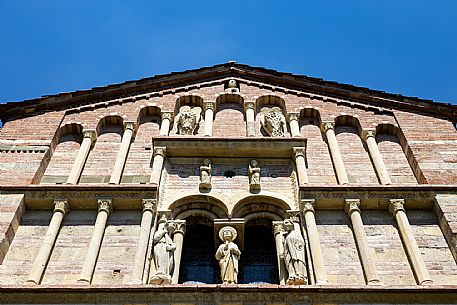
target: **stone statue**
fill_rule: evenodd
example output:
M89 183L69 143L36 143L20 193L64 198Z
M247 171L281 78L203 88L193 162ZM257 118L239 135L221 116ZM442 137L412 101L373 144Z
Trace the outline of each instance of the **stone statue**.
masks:
M225 88L225 92L234 93L238 93L241 91L238 89L237 82L235 79L230 79L228 83L228 85L226 89Z
M223 284L237 284L238 262L240 258L241 253L238 246L232 241L236 239L237 235L236 229L230 226L226 226L221 228L219 232L219 236L223 243L219 247L216 252L215 256L219 263L221 271L221 277Z
M249 174L250 190L259 190L260 188L260 169L257 161L256 160L252 160L249 165Z
M198 128L201 117L202 108L198 107L182 106L179 111L179 113L176 117L178 134L181 135L193 135Z
M153 237L154 249L153 256L156 270L155 274L151 276L150 283L160 285L166 284L170 284L174 266L174 253L176 246L172 239L172 233L177 229L177 224L172 220L166 220L165 216L163 216L159 222L158 228Z
M304 240L300 232L299 224L290 219L286 219L284 222L284 228L286 232L283 242L283 249L284 253L280 254L280 258L284 260L286 268L288 272L288 278L286 283L290 285L300 285L307 284L307 273L305 257L305 245Z
M211 161L208 159L204 159L201 166L200 167L200 182L199 187L203 189L210 189L211 187L211 170L212 172L211 165Z
M284 116L280 107L273 107L271 108L267 107L263 107L260 111L261 124L264 130L272 137L282 137L285 135L286 125L286 121Z

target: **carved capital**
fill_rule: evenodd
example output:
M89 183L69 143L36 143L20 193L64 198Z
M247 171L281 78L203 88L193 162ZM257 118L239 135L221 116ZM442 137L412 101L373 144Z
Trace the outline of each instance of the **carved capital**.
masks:
M136 131L137 126L137 122L133 121L124 121L124 130L130 130L134 132Z
M276 234L281 234L285 232L284 225L283 221L273 221L272 223L274 236L278 235Z
M154 158L156 155L160 155L164 157L166 156L166 147L154 147Z
M393 214L394 215L399 211L405 211L404 207L404 203L405 203L404 199L390 199L389 202L389 212Z
M109 214L111 213L113 209L112 204L112 199L108 198L101 198L99 199L98 200L98 212L104 211L108 213Z
M289 112L287 115L289 123L290 122L295 120L296 121L298 121L299 120L300 114L301 113L295 112Z
M335 122L333 121L325 121L321 122L321 131L325 134L329 129L333 129L334 131L335 126Z
M162 120L167 119L171 122L173 121L174 117L174 112L170 111L163 111L162 110L161 115Z
M174 220L177 226L175 232L174 230L174 234L178 234L177 233L184 235L186 231L186 221L184 220Z
M83 137L86 138L90 138L92 143L96 143L95 142L97 138L97 134L95 129L84 129L83 132Z
M207 101L203 102L203 108L205 111L209 109L211 109L213 111L215 110L216 102L214 101Z
M65 215L70 212L70 207L68 203L68 199L54 199L54 208L53 212L60 212L64 215Z
M157 200L155 199L142 199L143 212L148 211L149 211L153 213L156 211L157 205Z
M157 211L157 215L158 223L164 223L169 219L171 219L171 210L159 210L161 211Z
M255 108L255 102L250 101L246 101L245 103L244 101L244 106L245 112L247 109L251 109L254 110Z
M314 214L314 211L315 199L302 199L301 201L303 210L305 213L309 211L313 212Z
M290 219L294 222L299 223L300 221L300 211L298 210L287 210L286 213L286 218Z
M376 134L376 129L372 128L368 128L366 129L362 129L361 136L364 141L366 141L369 137L373 137L374 138Z
M296 158L301 156L301 157L305 158L305 154L306 152L304 147L294 147L293 150L293 156L295 160Z
M349 215L356 211L360 212L359 205L360 207L360 199L345 199L345 212Z

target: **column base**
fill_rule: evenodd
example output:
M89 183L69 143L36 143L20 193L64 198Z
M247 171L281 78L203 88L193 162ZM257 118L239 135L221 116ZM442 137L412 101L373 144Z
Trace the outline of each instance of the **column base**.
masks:
M85 279L79 279L77 282L78 285L89 285L91 284L89 280Z

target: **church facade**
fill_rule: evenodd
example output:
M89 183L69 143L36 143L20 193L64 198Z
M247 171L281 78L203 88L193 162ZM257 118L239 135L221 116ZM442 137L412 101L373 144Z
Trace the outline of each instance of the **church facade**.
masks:
M457 293L457 106L393 94L230 62L224 64L107 86L0 105L0 118L4 125L0 132L0 302L7 304L224 304L456 304Z

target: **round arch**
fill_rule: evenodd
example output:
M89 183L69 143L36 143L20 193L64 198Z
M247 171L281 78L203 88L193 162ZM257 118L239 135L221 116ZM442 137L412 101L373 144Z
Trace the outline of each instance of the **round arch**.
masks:
M256 106L259 107L263 106L264 105L274 105L278 106L284 111L286 111L286 105L285 100L284 98L277 95L267 94L268 95L263 95L257 98L256 101Z
M251 219L260 217L264 217L273 220L280 220L285 219L287 210L291 210L293 208L286 202L289 200L283 200L286 198L280 198L279 196L259 195L250 195L239 200L234 206L231 213L231 218L240 218L247 217Z
M339 115L334 119L335 125L335 127L339 127L348 126L356 128L359 135L361 134L362 128L360 122L357 117L356 117L349 115Z
M172 211L172 215L174 219L183 219L187 218L191 216L201 216L213 220L217 218L227 218L228 211L226 206L222 200L213 196L202 194L195 194L193 195L189 195L173 200L168 209Z

